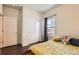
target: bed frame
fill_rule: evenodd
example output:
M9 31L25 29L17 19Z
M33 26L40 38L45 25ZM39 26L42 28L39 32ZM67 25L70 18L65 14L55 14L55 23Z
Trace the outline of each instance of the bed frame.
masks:
M21 55L36 55L30 50L28 50Z

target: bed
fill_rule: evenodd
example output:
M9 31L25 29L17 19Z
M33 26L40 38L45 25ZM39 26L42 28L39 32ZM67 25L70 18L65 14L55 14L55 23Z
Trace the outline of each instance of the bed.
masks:
M31 51L32 52L36 55L79 55L79 47L66 44L62 44L61 42L56 42L52 40L49 40L49 41L37 44L30 46L30 48L29 48Z

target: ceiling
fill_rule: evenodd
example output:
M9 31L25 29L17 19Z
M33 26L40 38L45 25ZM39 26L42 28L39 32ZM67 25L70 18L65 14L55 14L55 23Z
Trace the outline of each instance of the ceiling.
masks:
M46 12L60 5L58 4L29 4L24 6L28 6L28 7L36 10L40 12Z
M26 6L27 7L35 10L43 13L44 12L46 12L59 6L61 5L59 4L18 4L20 5L16 4L12 4L12 6Z

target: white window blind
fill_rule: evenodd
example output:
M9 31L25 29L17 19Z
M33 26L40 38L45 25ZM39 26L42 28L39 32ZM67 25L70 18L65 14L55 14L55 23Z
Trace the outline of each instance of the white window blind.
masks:
M55 37L56 29L56 16L51 16L53 17L49 17L47 22L48 34L48 39L51 39L54 35Z

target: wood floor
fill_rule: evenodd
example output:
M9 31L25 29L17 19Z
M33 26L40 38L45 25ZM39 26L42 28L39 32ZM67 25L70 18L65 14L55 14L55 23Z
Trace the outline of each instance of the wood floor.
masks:
M11 46L0 49L0 55L36 55L30 51L28 51L28 48L32 45L40 43L43 43L41 42L35 42L37 43L33 43L28 46L22 47L21 44Z
M0 55L21 55L25 52L27 51L28 47L27 45L27 47L23 47L19 44L17 45L11 46L0 49Z

